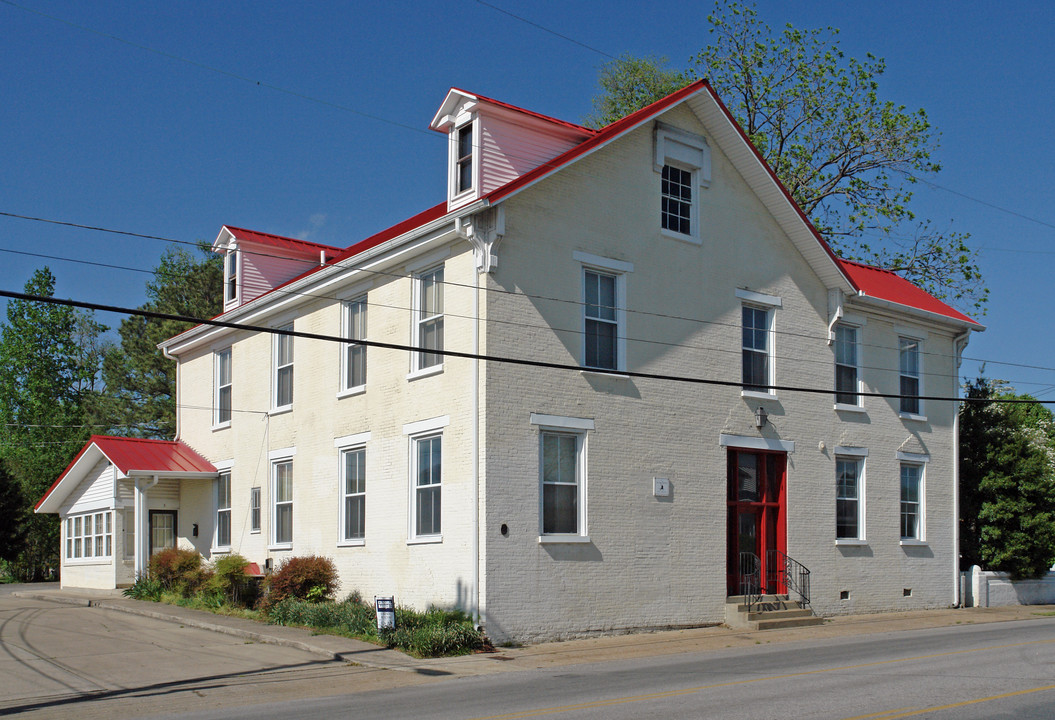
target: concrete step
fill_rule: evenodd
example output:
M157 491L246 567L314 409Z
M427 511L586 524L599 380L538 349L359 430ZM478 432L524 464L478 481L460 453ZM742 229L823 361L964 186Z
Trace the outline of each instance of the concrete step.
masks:
M816 625L824 622L822 618L816 617L811 609L798 601L789 600L787 596L768 595L748 606L741 595L727 598L726 611L726 624L731 627L750 629L769 629Z
M815 617L811 610L803 608L787 609L767 611L755 612L754 611L745 613L747 621L792 619L806 617Z
M754 629L761 630L787 628L819 625L824 623L823 618L811 615L805 617L774 619L763 619L752 622Z

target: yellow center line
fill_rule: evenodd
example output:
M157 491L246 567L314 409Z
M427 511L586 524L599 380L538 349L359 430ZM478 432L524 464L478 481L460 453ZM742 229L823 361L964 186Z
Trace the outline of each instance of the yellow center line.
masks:
M1055 690L1055 685L1049 685L1040 687L1011 692L970 700L938 706L918 709L909 709L908 713L901 710L893 710L886 714L871 716L860 716L881 718L881 720L894 720L920 714L958 708L966 706L1040 692ZM848 718L844 720L856 720L853 718Z
M884 711L882 712L864 715L860 715L849 718L845 718L844 720L864 720L873 719L886 720L893 713L899 713L912 710L914 708L900 708L900 709Z
M931 654L906 658L870 662L824 669L805 671L739 680L655 693L607 699L584 703L520 711L505 714L479 717L471 720L509 720L570 712L581 710L670 698L720 688L813 675L841 672L865 668L966 654L1033 645L1055 643L1055 639L1046 639ZM871 715L857 716L862 719L873 718L888 720L936 710L947 709L984 701L1055 688L1051 686L982 699L922 710L906 708ZM899 715L889 715L900 712L906 713Z

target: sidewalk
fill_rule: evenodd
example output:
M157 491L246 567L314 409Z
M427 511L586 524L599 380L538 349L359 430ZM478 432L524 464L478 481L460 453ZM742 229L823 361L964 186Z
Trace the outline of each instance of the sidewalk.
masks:
M15 597L52 601L130 613L240 637L257 642L295 648L328 658L372 668L403 671L436 676L466 676L625 659L644 658L762 644L823 639L939 627L1045 618L1038 613L1055 612L1055 606L1014 606L987 608L946 609L832 617L822 626L753 631L714 626L691 629L604 636L533 645L451 658L417 659L403 653L356 640L331 635L314 635L310 629L276 626L169 605L125 598L117 591L66 590L54 589L13 591Z

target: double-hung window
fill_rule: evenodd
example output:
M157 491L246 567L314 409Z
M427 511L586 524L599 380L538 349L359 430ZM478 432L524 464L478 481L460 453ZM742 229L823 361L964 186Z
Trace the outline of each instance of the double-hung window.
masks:
M225 426L230 424L232 415L232 351L230 347L215 353L215 415L214 422L216 426Z
M250 490L250 500L249 504L250 516L250 533L259 533L261 530L261 487L252 487Z
M835 404L840 405L856 406L860 404L859 385L859 361L858 328L851 326L840 324L835 326L834 333L835 377Z
M473 122L465 124L457 130L457 138L455 168L456 193L461 193L472 189L473 185Z
M662 168L661 207L661 227L665 230L686 235L692 235L693 199L693 172L666 163Z
M414 536L418 537L437 536L441 534L442 460L442 435L413 438L414 466L414 506L415 510L414 529Z
M587 473L586 448L588 431L595 429L593 419L554 416L531 413L531 423L539 427L539 520L540 542L575 542L588 540L586 483Z
M216 524L215 547L225 549L231 546L231 475L230 471L222 471L215 482L216 488Z
M918 463L901 461L900 466L900 499L901 537L902 541L922 541L924 537L923 492L923 465Z
M711 167L709 147L704 137L663 123L656 123L654 134L654 169L660 176L660 226L662 234L687 242L700 243L700 205L699 190L709 186Z
M230 248L224 258L224 296L225 304L229 305L236 302L238 298L238 252Z
M744 390L768 393L771 375L771 335L770 331L771 311L764 308L742 305L742 384Z
M920 397L921 392L920 347L921 343L918 339L906 337L899 337L900 409L900 413L912 415L922 415L922 407Z
M440 266L417 275L415 279L415 345L420 351L414 354L415 372L442 365L443 356L437 352L443 350L444 342L443 288L444 280L444 267Z
M630 263L576 251L572 256L582 264L583 302L583 347L582 364L584 368L611 370L623 370L626 366L626 276L633 271L634 265Z
M340 538L343 543L361 543L365 538L366 482L366 449L362 446L341 450L341 534Z
M293 398L294 348L292 335L278 333L274 335L274 384L273 389L274 409L288 409L292 406ZM290 324L277 329L292 333L294 325Z
M274 546L291 547L293 540L293 463L291 458L272 462L272 542Z
M863 473L864 457L836 456L836 540L864 540L864 500Z
M366 368L367 350L366 346L352 342L342 347L342 370L341 391L348 391L357 390L364 387L366 382ZM366 296L343 303L343 321L344 337L349 340L362 340L366 338L367 308Z

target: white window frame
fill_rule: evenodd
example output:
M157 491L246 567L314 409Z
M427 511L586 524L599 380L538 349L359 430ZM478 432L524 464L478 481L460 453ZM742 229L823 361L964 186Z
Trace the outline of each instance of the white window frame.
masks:
M839 446L835 448L834 454L836 463L836 486L835 490L836 500L836 545L867 545L866 524L866 460L868 453L867 448ZM838 503L846 498L842 498L839 493L839 462L856 464L856 473L857 533L855 537L838 538Z
M862 345L860 336L861 332L861 327L855 324L841 322L834 325L832 346L834 365L834 409L838 410L861 411L863 404L863 398L861 394L863 389L862 374L861 351ZM853 364L840 362L839 353L840 346L839 335L840 330L853 332ZM854 373L853 391L839 389L839 367L852 368ZM841 402L839 398L840 394L853 394L854 402Z
M768 386L776 385L776 334L775 330L776 310L782 308L782 297L739 288L735 290L735 296L742 301L739 321L740 329L741 356L743 349L743 307L749 307L767 312L767 333L766 337L767 347ZM743 388L743 361L741 357L741 397L759 399L773 400L777 398L776 390L762 391Z
M232 524L233 517L232 508L231 481L231 469L222 469L214 482L214 498L216 510L212 549L213 552L229 552L231 548ZM228 536L225 542L221 542L220 531L222 519L226 515L227 531ZM226 498L224 498L223 487L226 482ZM226 499L226 505L222 504Z
M691 177L690 230L687 234L662 227L662 185L660 189L660 221L658 225L661 235L694 244L701 244L700 227L701 190L708 188L711 180L711 160L709 146L704 137L657 121L654 131L654 171L660 174L662 184L663 167L668 166L689 172Z
M273 370L272 375L272 413L288 411L292 409L294 394L294 386L295 348L293 336L279 333L273 334L272 361ZM290 378L289 402L280 403L279 390L279 378L284 371L288 371ZM282 347L283 343L288 343L289 358L287 362L281 364ZM292 331L294 327L292 322L275 328L279 330Z
M408 521L408 544L440 543L443 538L443 479L445 472L446 458L443 449L444 428L450 423L449 416L442 416L403 425L403 434L408 437L409 444ZM418 534L417 522L419 494L418 477L419 472L418 459L419 442L434 440L440 438L440 459L439 482L420 487L436 487L440 496L440 509L439 532Z
M269 511L270 536L269 550L287 550L292 549L295 536L294 514L295 506L295 478L293 474L293 458L295 454L295 448L269 452L270 480L270 494ZM290 496L288 500L278 501L278 467L289 464L290 480ZM288 506L290 515L290 538L281 540L277 536L278 528L278 512L280 506Z
M249 514L249 530L250 534L257 534L261 533L262 523L261 486L250 487Z
M435 350L443 351L444 347L444 287L445 265L441 263L416 273L413 278L412 306L413 310L412 315L413 320L411 345L416 348L423 348L422 333L428 324L438 325L440 337L439 345ZM418 350L412 353L412 366L409 379L442 372L444 364L444 355L437 355L435 362L425 365L430 352ZM435 312L427 317L424 314L424 281L432 275L433 281L438 297L439 312ZM434 279L439 272L439 280Z
M100 564L113 562L113 510L106 509L68 515L64 525L65 541L63 545L65 564Z
M335 439L334 446L338 451L338 499L338 530L337 547L352 547L365 545L366 537L365 532L366 472L366 463L367 459L366 448L367 444L370 439L370 431ZM346 519L346 500L351 496L362 497L364 505L364 520L363 537L350 538L345 535ZM347 493L347 470L346 457L347 453L363 452L363 491L354 493Z
M467 119L453 128L451 132L451 198L456 198L473 192L478 184L478 127L479 123L470 115ZM468 128L470 145L468 155L464 156L461 152L461 141L463 133ZM462 187L461 180L461 168L467 161L470 174L470 181L468 187Z
M224 306L227 307L238 304L241 286L240 280L241 272L240 253L235 248L231 247L228 250L224 258L224 264L223 268L224 272L223 285Z
M366 390L367 367L367 346L352 342L340 346L340 386L339 397L362 393ZM367 324L367 295L362 295L342 302L341 311L342 337L351 340L366 340ZM348 380L354 365L357 361L361 363L361 382L353 383Z
M591 543L588 531L588 450L589 433L595 429L594 419L559 416L537 413L530 413L530 423L537 428L538 468L538 543L543 544L574 543ZM577 521L578 527L576 533L544 533L544 494L545 490L544 465L544 439L545 435L562 436L574 436L576 440L576 482L578 489L577 502L578 516Z
M923 400L920 396L924 395L923 388L923 338L899 333L898 340L898 372L899 384L898 391L899 395L904 395L903 386L905 379L914 379L917 385L916 398L916 412L904 409L905 398L899 398L898 404L899 416L904 419L927 421ZM915 375L907 374L903 370L906 344L910 345L915 344L915 349L911 352L915 355L916 371Z
M582 311L581 316L581 331L580 363L584 372L599 372L607 374L625 372L627 368L627 275L635 270L633 263L613 259L574 250L572 258L580 264L580 278ZM587 326L590 321L612 323L615 327L615 368L609 368L587 365ZM614 321L589 317L589 306L587 302L587 273L612 277L614 281Z
M213 429L230 428L233 414L233 355L232 348L228 347L214 353L214 389L215 387ZM224 406L223 399L226 390L227 418L223 418L223 410ZM227 377L223 378L224 358L226 358Z
M926 545L926 469L929 459L929 455L901 452L897 453L899 476L899 533L901 537L900 544L903 546ZM906 467L918 468L918 480L916 508L916 535L905 535L903 531L906 511L906 503L912 503L905 500L901 476Z

